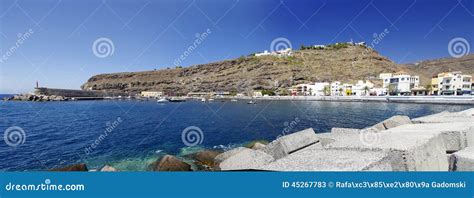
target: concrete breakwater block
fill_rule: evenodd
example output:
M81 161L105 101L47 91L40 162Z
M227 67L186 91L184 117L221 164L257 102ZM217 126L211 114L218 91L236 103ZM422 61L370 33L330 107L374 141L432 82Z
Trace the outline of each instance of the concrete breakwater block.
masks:
M314 144L313 146L303 149L291 154L288 156L275 161L261 168L264 170L279 171L393 171L390 163L386 160L388 152L371 150L361 151L356 150L334 149L322 149Z
M263 148L261 150L266 153L272 156L276 159L279 159L288 155L289 154L314 144L317 144L319 141L318 137L312 128L311 128L280 137L267 145Z
M453 153L450 157L450 163L449 170L452 171L474 171L474 147L467 147L460 151Z
M413 119L412 122L415 123L441 123L462 122L474 122L474 108L472 108L467 110L459 112L449 112L445 111L440 113L430 115L417 118Z
M234 170L256 170L273 161L274 161L274 158L266 153L259 150L255 150L247 148L241 147L239 149L235 149L216 156L217 160L216 161L222 160L219 165L219 169L223 171Z
M377 131L381 131L385 130L399 126L407 124L412 124L412 122L408 116L406 116L396 115L381 122L369 128L376 129Z
M474 122L470 123L462 122L454 122L452 123L433 123L417 124L405 125L394 128L387 131L388 132L392 132L403 133L409 136L414 133L429 134L433 134L438 135L438 133L443 140L446 147L446 152L450 153L451 152L458 151L466 147L470 146L474 146Z
M393 132L389 130L381 133L371 132L362 132L358 134L346 134L342 135L334 134L325 135L322 145L327 149L337 149L350 150L364 152L369 150L386 152L387 154L384 160L390 166L393 171L447 171L449 166L446 157L446 148L440 133L415 133Z

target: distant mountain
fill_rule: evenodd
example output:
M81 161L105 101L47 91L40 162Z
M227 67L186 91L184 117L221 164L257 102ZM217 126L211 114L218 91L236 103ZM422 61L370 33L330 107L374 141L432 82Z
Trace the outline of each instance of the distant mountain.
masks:
M291 86L301 83L324 81L330 82L337 80L350 83L363 79L372 80L378 84L381 83L377 78L380 73L389 72L405 71L415 74L419 74L424 84L429 83L429 78L436 73L449 70L457 70L472 74L474 70L474 55L456 59L452 58L424 61L418 64L411 64L399 65L373 50L363 46L342 45L323 49L316 49L294 50L293 56L287 57L263 56L257 57L253 56L243 57L237 59L198 65L182 68L166 69L154 71L113 73L96 75L92 77L83 85L81 89L108 90L116 90L128 92L137 92L155 90L175 94L185 94L192 91L228 91L245 92L262 89L271 89L281 92Z

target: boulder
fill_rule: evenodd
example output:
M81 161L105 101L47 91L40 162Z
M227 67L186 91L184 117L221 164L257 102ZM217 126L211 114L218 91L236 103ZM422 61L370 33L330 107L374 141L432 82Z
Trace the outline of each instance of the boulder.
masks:
M221 152L209 150L203 150L205 151L200 151L189 155L187 156L195 160L197 164L206 167L213 167L217 165L217 164L214 159L215 159L215 157L222 153Z
M82 163L80 164L76 164L63 167L51 169L50 171L88 171L86 164Z
M117 172L117 168L116 170L114 167L107 165L103 166L100 170L100 172Z
M164 155L160 160L153 163L152 164L152 170L155 171L191 171L191 165L190 165L179 159L174 156L170 155Z
M256 170L260 169L265 165L266 165L274 160L272 156L264 152L259 150L255 150L247 148L243 148L237 152L234 152L233 155L229 155L226 159L219 164L219 169L223 171L236 170Z
M312 128L297 132L287 135L281 137L273 141L267 145L261 150L277 159L279 159L299 150L306 147L310 146L319 142L319 140L316 134Z
M450 157L450 163L449 170L452 171L474 171L474 147L467 147L460 151L453 153Z
M256 150L260 150L264 148L265 148L266 145L259 142L257 142L250 148Z

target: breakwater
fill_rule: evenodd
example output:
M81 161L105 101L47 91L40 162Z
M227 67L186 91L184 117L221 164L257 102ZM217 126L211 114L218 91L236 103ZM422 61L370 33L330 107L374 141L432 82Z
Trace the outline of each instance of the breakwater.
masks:
M61 89L52 88L40 87L39 88L35 88L35 95L56 96L60 96L68 98L98 98L113 97L124 96L128 96L129 94L121 92L106 91L84 90Z

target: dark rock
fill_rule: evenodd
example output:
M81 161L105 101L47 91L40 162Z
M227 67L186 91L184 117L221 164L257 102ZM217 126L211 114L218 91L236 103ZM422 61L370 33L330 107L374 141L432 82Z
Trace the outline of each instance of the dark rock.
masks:
M192 171L191 169L191 165L190 165L179 159L171 155L165 155L159 160L158 160L150 165L153 171Z
M208 150L203 150L205 151L200 151L189 155L186 157L189 157L195 160L197 165L202 169L205 170L213 170L213 167L217 166L217 164L215 160L215 157L220 154L222 153L218 151Z
M50 171L88 171L88 169L86 165L87 164L82 163L81 164L77 164L71 165L64 167L51 169Z

